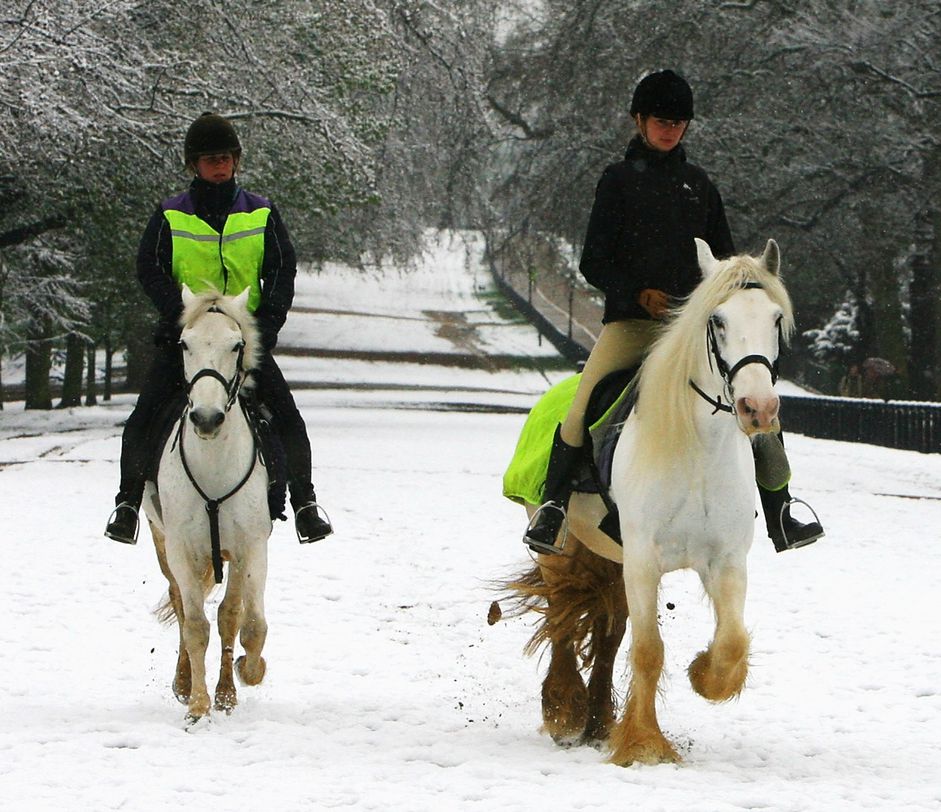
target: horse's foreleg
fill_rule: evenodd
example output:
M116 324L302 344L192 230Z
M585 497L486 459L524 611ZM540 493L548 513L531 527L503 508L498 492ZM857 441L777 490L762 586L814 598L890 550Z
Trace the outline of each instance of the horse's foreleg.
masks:
M713 640L707 649L699 654L689 666L688 675L693 688L706 699L717 702L728 700L738 695L744 686L748 668L749 636L744 625L744 608L747 580L745 569L743 565L726 567L716 572L705 573L702 578L705 589L713 601L716 615L716 628Z
M238 678L246 685L256 685L262 682L266 671L266 663L261 654L267 635L267 624L264 612L264 593L267 570L267 552L266 545L262 543L254 556L251 565L247 568L243 595L244 613L240 634L240 641L245 653L236 663Z
M237 693L233 676L233 659L235 639L240 625L242 613L242 575L236 566L230 562L225 596L218 609L218 625L222 648L219 677L215 692L214 707L218 710L229 712L237 705Z
M168 561L172 570L176 575L183 609L182 638L189 658L191 670L191 686L187 717L191 720L197 720L209 713L210 701L206 685L205 656L208 645L210 625L204 611L204 593L201 580L201 573L196 573L192 568L192 563L181 550L177 553L174 549L167 549Z
M659 572L644 571L631 563L625 550L625 577L626 595L630 613L632 642L630 657L632 670L627 705L622 719L613 732L611 739L612 751L611 762L624 766L637 762L653 764L679 761L679 756L660 730L655 707L658 683L663 669L664 648L657 621L658 590L660 577Z

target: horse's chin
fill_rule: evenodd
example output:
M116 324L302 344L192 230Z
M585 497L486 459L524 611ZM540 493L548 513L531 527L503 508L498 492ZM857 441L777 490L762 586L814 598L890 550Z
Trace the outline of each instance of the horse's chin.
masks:
M210 441L216 439L220 433L220 427L209 431L202 431L197 428L193 431L199 439L205 441Z
M744 424L740 417L737 416L737 422L740 429L746 436L750 438L764 434L778 434L781 428L779 420L777 417L766 426L756 426L752 423Z

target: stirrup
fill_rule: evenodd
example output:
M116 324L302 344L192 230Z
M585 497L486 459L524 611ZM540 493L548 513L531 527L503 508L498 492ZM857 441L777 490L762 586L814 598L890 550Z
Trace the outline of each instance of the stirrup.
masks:
M120 543L136 545L138 540L140 525L139 507L138 507L127 501L117 504L110 515L103 534L107 538L114 540ZM129 542L126 537L120 537L108 531L114 521L118 511L124 508L132 510L135 516L135 524L133 540Z
M333 530L332 523L327 513L317 502L312 500L299 507L295 510L295 529L299 542L302 544L315 542L323 539L333 534ZM321 519L321 512L323 515L322 521L326 522L328 530L325 534L315 537L302 537L300 532L297 527L297 521L299 516L306 511L313 509L315 517Z
M825 535L818 515L811 505L804 500L796 497L792 497L781 506L778 517L778 526L776 529L780 530L783 545L779 550L776 545L776 552L782 552L790 550L799 549L816 541ZM814 518L813 520L820 528L820 532L803 539L799 540L792 544L789 544L783 521L785 512L794 504L802 504L810 511ZM807 526L810 522L800 524ZM798 521L791 516L791 519L796 522Z
M562 554L568 534L567 512L565 508L557 505L551 499L539 506L533 514L524 534L523 541L533 552L552 555ZM529 534L544 510L555 510L562 514L562 522L559 529L553 538L553 542L558 538L561 531L561 543L556 544L531 538Z

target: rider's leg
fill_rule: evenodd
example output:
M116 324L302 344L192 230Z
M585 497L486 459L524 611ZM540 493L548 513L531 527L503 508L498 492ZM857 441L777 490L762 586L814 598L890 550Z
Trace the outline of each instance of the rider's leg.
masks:
M291 504L295 512L295 526L300 543L314 542L324 538L333 532L330 522L318 505L311 477L311 450L305 424L283 375L271 355L266 353L255 373L259 401L265 404L273 415L272 425L281 438L286 457Z
M138 513L142 498L147 470L155 452L153 422L162 406L175 396L181 389L182 375L179 350L175 347L159 347L156 351L150 367L142 385L138 400L123 429L120 467L121 475L119 490L115 498L115 508L104 532L104 536L123 543L132 544L136 543L139 522Z
M538 553L558 553L561 548L556 542L573 488L572 476L579 460L579 450L583 444L585 414L591 394L596 384L612 372L638 364L657 334L659 323L640 320L625 320L605 324L585 366L571 407L553 442L543 497L544 502L524 536L523 541Z
M764 435L752 445L756 461L756 477L768 534L778 552L798 548L812 543L824 535L824 530L818 521L803 523L791 517L789 506L793 501L788 489L790 470L784 449L782 435Z

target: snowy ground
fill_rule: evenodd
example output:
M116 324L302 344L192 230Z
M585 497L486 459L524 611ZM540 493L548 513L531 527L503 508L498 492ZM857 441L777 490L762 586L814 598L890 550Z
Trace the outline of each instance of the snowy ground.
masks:
M195 809L518 810L935 810L941 807L941 647L936 594L941 572L941 461L935 456L788 436L798 493L816 506L828 530L827 539L802 551L777 556L759 531L751 557L747 615L754 647L749 685L738 702L713 707L692 693L684 667L709 638L712 617L693 576L674 573L663 584L662 609L669 675L663 686L660 721L686 760L681 766L617 768L594 749L559 749L539 731L539 686L544 664L519 654L530 630L523 619L486 626L490 581L525 563L522 510L500 496L500 481L523 418L499 409L528 406L547 381L534 372L491 372L439 365L290 357L285 360L312 437L318 492L338 532L323 543L300 548L287 525L279 522L270 541L268 675L260 688L239 688L239 708L190 733L169 688L178 635L150 615L165 588L145 530L137 548L123 547L100 536L117 480L120 426L133 401L124 395L109 405L47 414L24 413L16 404L0 413L0 518L5 548L0 605L0 644L7 653L0 688L0 796L6 809L133 810ZM504 325L473 295L488 279L454 247L443 246L412 276L360 277L336 268L304 278L283 345L456 352L454 333L438 331L442 312L463 313L467 323L488 325L461 338L488 352L544 354L529 328ZM209 664L219 663L214 640Z

